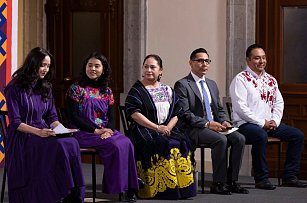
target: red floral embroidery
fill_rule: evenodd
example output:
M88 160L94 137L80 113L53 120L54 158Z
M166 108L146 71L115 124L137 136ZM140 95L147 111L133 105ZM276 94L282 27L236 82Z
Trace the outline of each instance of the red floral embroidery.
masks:
M246 71L244 71L241 76L248 82L251 82L252 86L259 92L260 98L263 101L269 105L272 109L273 111L273 107L276 96L277 84L276 80L270 75L266 73L261 77L257 79L254 78L250 72Z
M266 98L266 94L263 92L264 93L260 93L261 100L264 100L265 102Z
M97 111L94 112L94 117L97 118L101 118L101 112Z
M269 99L273 97L273 95L270 95L270 92L268 90L267 95L266 102L271 101Z
M257 84L255 80L252 81L255 88L257 88L258 85Z
M248 82L252 81L251 80L251 77L249 73L246 71L244 72L243 73L244 78L245 77Z
M275 86L275 80L273 78L269 78L268 86L269 85L271 88L274 84Z
M272 96L274 95L271 95L268 100L270 101L268 102L273 102L274 97Z
M112 105L114 105L114 97L112 92L110 88L108 92L109 98L109 103L110 107Z
M252 78L251 74L249 72L245 71L244 70L243 75L248 82L252 82L253 85L256 89L258 85L257 84L255 80L253 79Z

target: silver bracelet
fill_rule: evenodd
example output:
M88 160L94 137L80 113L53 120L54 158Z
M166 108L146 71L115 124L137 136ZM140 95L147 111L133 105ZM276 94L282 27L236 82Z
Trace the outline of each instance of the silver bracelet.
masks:
M156 131L158 131L160 126L158 125L156 125Z

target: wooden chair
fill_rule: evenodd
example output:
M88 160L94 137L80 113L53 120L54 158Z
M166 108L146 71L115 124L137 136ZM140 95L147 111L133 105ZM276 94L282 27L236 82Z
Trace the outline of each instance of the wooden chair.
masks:
M3 144L4 150L5 152L6 141L6 137L8 126L7 122L7 118L8 114L7 111L4 111L0 110L0 133L2 137ZM6 182L6 178L7 168L5 163L4 165L3 177L2 181L1 196L1 203L3 203L4 199L5 190Z
M92 174L92 193L93 203L95 203L96 193L96 155L98 155L98 153L96 149L92 148L87 148L81 147L80 150L81 155L89 155L91 156ZM67 126L68 122L67 111L65 108L57 108L57 112L59 121L65 126Z
M200 152L201 158L200 156L201 161L200 159L201 165L201 172L200 170L201 176L201 193L204 194L204 189L205 185L204 187L205 181L205 148L211 148L209 144L198 144L197 148L200 148ZM197 185L199 184L197 183L196 183Z
M280 178L281 168L280 170L281 166L281 140L277 138L272 137L268 137L268 139L267 143L270 144L274 144L278 145L277 153L278 155L278 185L280 185ZM230 102L225 102L228 114L230 121L232 120L232 103ZM246 145L251 145L250 143L246 143Z
M131 138L129 134L129 126L130 124L128 120L127 121L126 110L125 106L121 105L119 105L118 108L120 115L121 120L123 129L126 136L130 138Z
M123 129L124 131L125 136L126 136L130 139L133 144L134 142L134 138L130 133L129 126L130 128L130 122L127 118L126 110L125 106L121 105L119 105L118 108L120 115L121 120Z

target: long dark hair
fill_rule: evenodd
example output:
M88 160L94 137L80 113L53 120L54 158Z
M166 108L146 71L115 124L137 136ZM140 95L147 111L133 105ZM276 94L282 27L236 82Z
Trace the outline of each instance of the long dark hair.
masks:
M83 63L80 74L79 85L83 87L88 86L95 87L99 87L101 93L105 93L109 83L111 74L111 69L107 59L102 53L96 51L94 52L93 52L86 57ZM89 78L86 74L86 67L88 62L91 58L95 58L101 61L103 68L103 74L99 77L97 81L95 81Z
M53 78L55 70L55 64L53 56L45 49L40 47L36 47L31 50L25 59L25 60L22 66L13 73L13 78L12 82L15 84L20 85L22 89L23 88L30 94L32 94L32 88L31 88L34 82L36 81L36 83L35 87L41 94L44 101L46 101L50 98L48 98L49 92L52 87L51 80ZM42 62L46 56L49 56L51 61L48 72L45 76L44 78L40 79L38 75L39 68L42 66Z

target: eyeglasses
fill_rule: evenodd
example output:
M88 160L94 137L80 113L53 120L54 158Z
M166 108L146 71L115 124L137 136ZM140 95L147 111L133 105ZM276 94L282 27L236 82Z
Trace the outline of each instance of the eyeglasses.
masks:
M191 61L195 61L199 63L200 64L205 64L203 63L210 64L211 62L211 60L209 59L194 59Z

